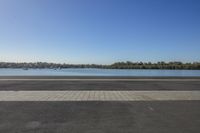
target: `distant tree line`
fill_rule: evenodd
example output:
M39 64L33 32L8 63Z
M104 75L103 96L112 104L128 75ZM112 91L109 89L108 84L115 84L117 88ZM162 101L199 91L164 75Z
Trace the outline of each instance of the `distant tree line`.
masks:
M0 62L0 68L31 68L42 69L46 68L53 69L71 68L107 68L107 65L103 65L91 64L67 64L63 63L65 64L53 63L42 62L28 63L21 63L5 62Z
M132 62L128 61L126 62L118 62L111 65L110 66L111 68L118 69L179 69L196 70L200 70L200 62L187 63L177 62L167 62L167 63L162 61L160 62L155 63L147 62Z
M177 62L163 62L163 61L155 63L147 62L132 62L128 61L126 62L117 62L113 64L109 65L88 64L69 64L49 63L45 62L27 63L20 63L4 62L0 62L0 68L21 68L26 69L31 68L42 69L46 68L53 69L74 68L93 68L112 69L179 69L196 70L200 70L200 62L187 63Z

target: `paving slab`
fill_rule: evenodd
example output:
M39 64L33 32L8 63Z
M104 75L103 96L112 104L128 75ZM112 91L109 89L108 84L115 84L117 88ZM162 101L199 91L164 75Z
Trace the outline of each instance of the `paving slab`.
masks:
M0 91L0 101L168 101L187 100L200 100L200 91Z

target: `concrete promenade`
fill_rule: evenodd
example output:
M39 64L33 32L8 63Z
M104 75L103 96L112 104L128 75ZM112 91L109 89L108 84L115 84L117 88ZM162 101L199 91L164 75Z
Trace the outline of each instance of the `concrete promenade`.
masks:
M200 78L196 77L164 77L158 77L154 78L150 77L83 77L0 77L0 133L200 133Z

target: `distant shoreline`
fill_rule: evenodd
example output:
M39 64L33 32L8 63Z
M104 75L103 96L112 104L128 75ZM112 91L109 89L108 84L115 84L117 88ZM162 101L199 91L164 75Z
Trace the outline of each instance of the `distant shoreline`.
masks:
M126 68L121 68L123 69L117 68L89 68L91 67L85 68L79 68L75 67L77 68L73 67L69 67L71 68L24 68L26 69L22 68L0 68L1 69L20 69L25 71L28 70L45 70L43 69L55 70L70 69L97 69L102 70L100 69L105 70L195 70L199 71L200 69L143 69L131 68L133 69L129 68L130 69Z
M146 70L150 69L155 70L155 69L162 70L200 70L200 62L189 62L185 63L181 62L163 62L163 61L155 63L147 62L133 62L127 61L125 62L117 62L109 65L93 64L62 64L56 63L38 62L33 62L29 63L23 62L25 63L7 62L0 62L0 68L17 68L26 70L29 69L58 69L75 68L89 68L108 69L148 69Z

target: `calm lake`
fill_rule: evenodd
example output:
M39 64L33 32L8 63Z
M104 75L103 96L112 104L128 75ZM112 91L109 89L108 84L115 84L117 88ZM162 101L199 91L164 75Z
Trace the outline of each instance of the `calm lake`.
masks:
M69 68L67 69L56 69L58 70L50 69L30 69L26 70L20 69L0 69L0 76L182 76L180 77L187 76L196 76L194 77L200 76L200 70L148 70L134 69L130 70L126 69L121 70L117 69L80 69L76 68L76 69Z

